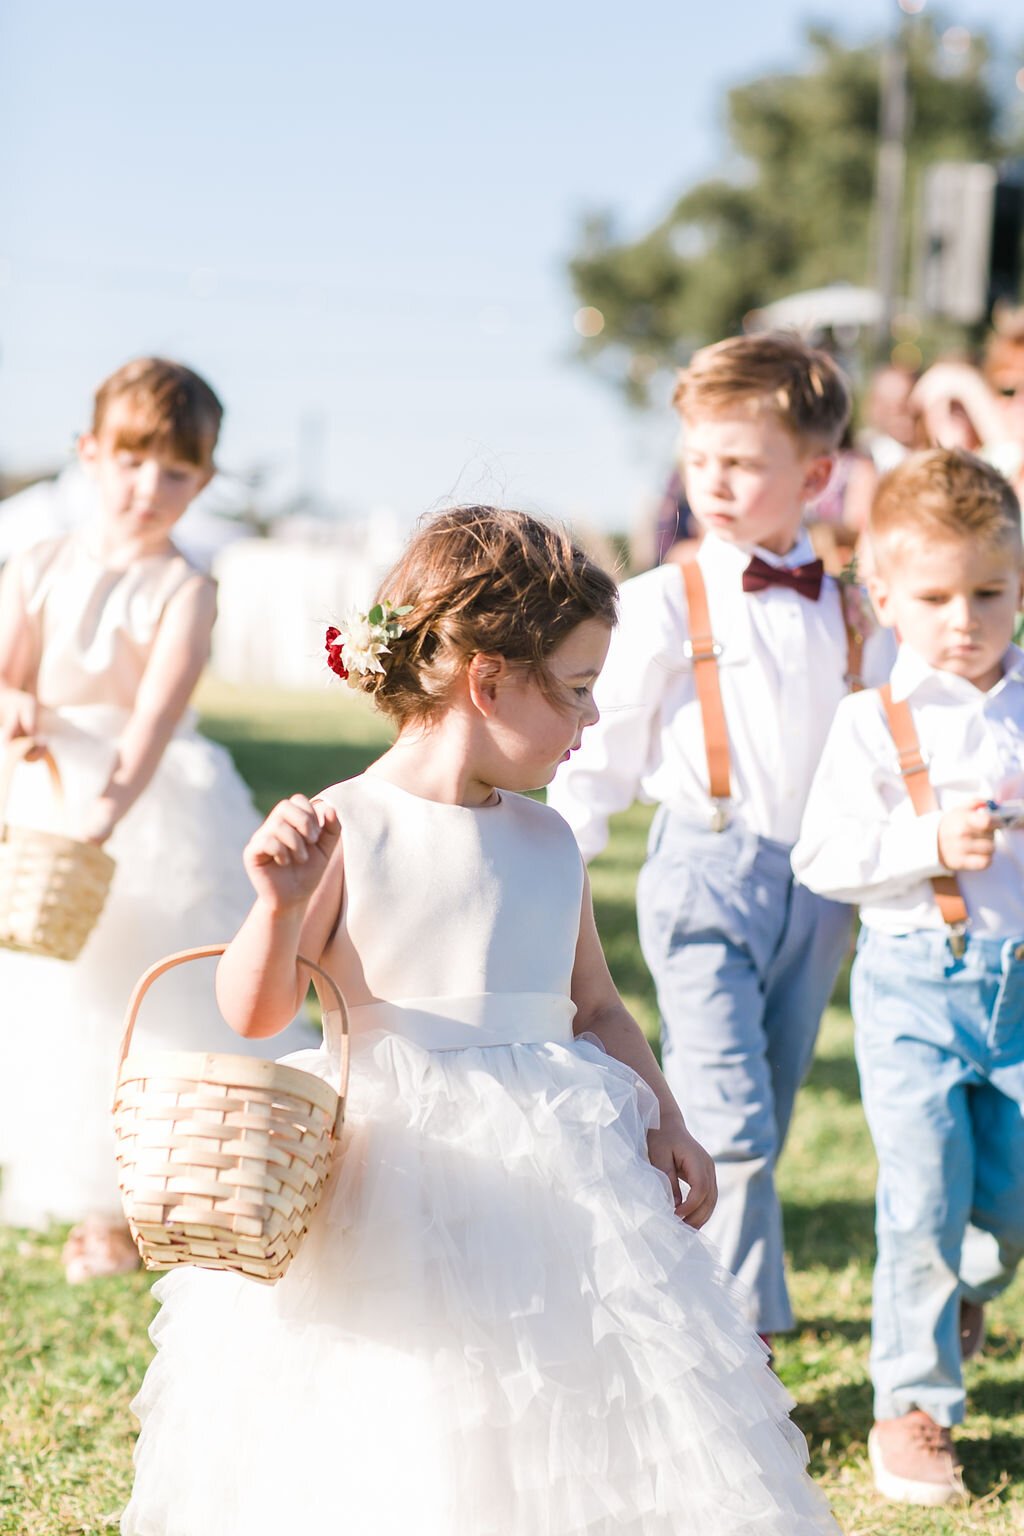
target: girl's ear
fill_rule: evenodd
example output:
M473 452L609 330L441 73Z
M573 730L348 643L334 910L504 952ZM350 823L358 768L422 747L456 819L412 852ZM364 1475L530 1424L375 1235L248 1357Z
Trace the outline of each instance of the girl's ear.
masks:
M470 702L488 719L493 713L497 702L499 688L508 679L509 669L504 657L489 653L476 653L469 662L466 675Z

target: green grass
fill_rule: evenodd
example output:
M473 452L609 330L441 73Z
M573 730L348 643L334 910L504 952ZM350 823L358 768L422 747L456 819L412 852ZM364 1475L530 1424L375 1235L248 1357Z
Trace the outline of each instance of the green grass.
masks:
M968 1366L969 1419L960 1436L972 1504L956 1513L905 1510L876 1499L866 1469L865 1438L872 1408L868 1375L874 1162L859 1104L849 1016L841 989L826 1019L815 1066L801 1096L781 1175L798 1331L778 1344L778 1370L799 1403L795 1415L810 1439L813 1471L826 1489L847 1536L1024 1536L1024 1374L1021 1369L1024 1299L1020 1285L990 1310L990 1342L983 1359ZM130 1487L134 1422L128 1408L150 1354L146 1331L153 1314L148 1277L139 1274L73 1289L64 1284L59 1260L62 1232L39 1237L0 1229L0 1536L95 1536L113 1529ZM297 788L309 793L361 769L387 742L380 724L358 699L337 688L314 694L252 694L206 682L199 697L205 728L230 748L263 809ZM622 993L650 1034L657 1029L653 993L638 951L632 895L650 812L638 807L615 820L611 845L592 870L598 921Z

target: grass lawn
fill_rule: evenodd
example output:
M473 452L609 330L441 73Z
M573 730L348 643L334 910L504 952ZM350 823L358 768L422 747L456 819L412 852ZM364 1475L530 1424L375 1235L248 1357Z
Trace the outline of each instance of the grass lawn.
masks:
M870 1419L868 1363L874 1163L858 1100L849 1016L841 990L825 1022L815 1066L801 1098L781 1175L798 1331L778 1345L778 1369L798 1401L796 1416L810 1439L813 1471L826 1487L846 1536L968 1536L1024 1536L1024 1372L1021 1365L1024 1285L990 1310L990 1342L984 1357L967 1368L971 1416L960 1436L972 1504L958 1513L907 1511L876 1500L866 1470L865 1438ZM59 1263L61 1232L40 1236L0 1230L0 1536L90 1536L113 1529L130 1487L134 1422L127 1408L151 1354L145 1330L153 1314L149 1277L139 1274L74 1288L65 1285ZM206 729L230 748L263 809L294 789L310 792L356 771L375 755L385 739L378 721L342 689L313 694L252 694L206 682L199 697ZM638 951L632 893L649 814L637 808L617 819L610 848L592 869L599 924L619 987L649 1033L657 1028L651 988Z

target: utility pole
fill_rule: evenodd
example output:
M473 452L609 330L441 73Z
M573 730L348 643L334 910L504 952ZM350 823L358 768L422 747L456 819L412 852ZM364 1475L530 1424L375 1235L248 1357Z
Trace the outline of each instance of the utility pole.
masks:
M882 51L878 158L876 189L876 225L875 280L881 301L880 315L875 335L875 350L879 361L887 360L891 345L892 324L900 285L902 245L902 214L905 174L908 104L906 26L904 22L885 44Z

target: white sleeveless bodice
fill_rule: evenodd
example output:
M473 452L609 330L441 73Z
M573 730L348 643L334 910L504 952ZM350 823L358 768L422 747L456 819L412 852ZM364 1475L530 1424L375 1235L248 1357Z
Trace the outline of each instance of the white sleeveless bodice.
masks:
M430 1049L571 1039L574 1012L570 987L579 929L583 882L583 865L570 829L554 811L520 795L503 791L497 804L473 808L428 801L370 773L331 787L319 797L332 803L341 818L346 887L338 926L322 961L347 995L354 1032L390 1029Z
M18 571L35 660L34 692L45 709L106 705L131 711L165 607L181 587L201 575L176 549L136 560L123 570L108 565L95 553L89 530L83 530L38 544L20 557Z

